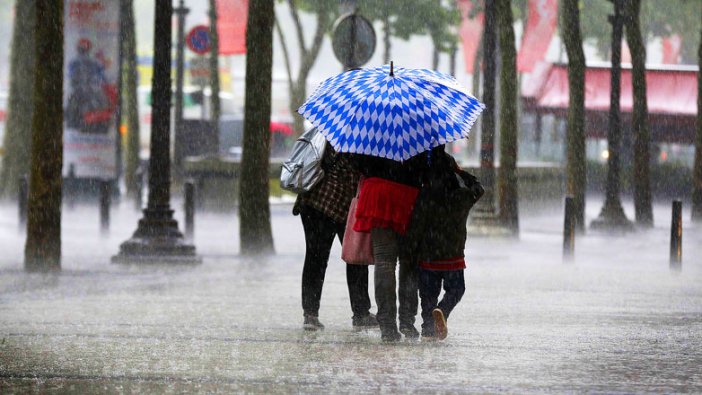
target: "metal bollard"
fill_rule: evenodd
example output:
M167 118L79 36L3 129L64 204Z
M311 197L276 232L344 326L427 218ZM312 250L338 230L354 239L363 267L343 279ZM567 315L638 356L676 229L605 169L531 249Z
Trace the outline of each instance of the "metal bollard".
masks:
M100 180L100 220L101 232L106 235L109 231L110 223L110 214L111 192L111 182L107 180Z
M185 236L187 240L192 240L194 235L194 213L195 209L194 204L194 196L195 192L194 183L191 181L186 181L184 185L184 197L185 229Z
M67 200L67 204L68 208L73 209L75 206L75 201L79 195L76 179L75 170L75 164L71 163L69 167L68 175L66 179L66 183L64 186L64 190L66 191L65 196Z
M574 257L575 231L575 213L574 200L572 196L567 196L565 199L565 208L563 250L563 258L565 262L571 262Z
M18 182L18 211L19 227L21 231L25 229L27 221L28 197L28 177L25 175L19 177Z
M135 196L135 206L137 211L141 211L143 207L143 200L142 202L143 196L144 176L143 172L140 168L136 173L137 188Z
M672 206L672 219L671 230L670 253L670 269L678 271L682 269L682 202L679 200L674 200Z

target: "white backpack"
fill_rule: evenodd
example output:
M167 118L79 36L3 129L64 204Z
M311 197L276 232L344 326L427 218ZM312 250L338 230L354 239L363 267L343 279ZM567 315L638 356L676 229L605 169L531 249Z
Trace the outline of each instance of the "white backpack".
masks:
M300 194L311 190L324 176L324 171L321 166L326 142L325 138L315 126L301 135L294 144L289 158L283 163L281 172L280 181L281 188Z

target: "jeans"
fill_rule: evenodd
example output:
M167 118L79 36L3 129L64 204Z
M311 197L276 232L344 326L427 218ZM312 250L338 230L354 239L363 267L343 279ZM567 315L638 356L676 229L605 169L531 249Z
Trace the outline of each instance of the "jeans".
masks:
M323 285L331 248L336 236L341 244L345 229L345 223L339 223L315 209L304 207L300 213L304 229L306 245L306 251L302 277L302 305L304 314L318 316ZM352 265L346 264L346 274L352 312L355 317L362 317L368 315L371 305L368 293L368 267L364 265Z
M389 229L373 228L371 234L375 263L375 270L374 274L376 303L378 307L377 319L382 331L397 331L397 297L399 293L399 315L400 327L413 326L418 306L418 271L417 266L412 264L411 260L405 258L405 254L400 252L400 235ZM395 267L399 257L400 259L399 291L396 291Z
M423 321L422 326L422 334L432 334L434 331L434 320L432 314L432 310L439 307L447 320L452 311L461 299L465 291L464 270L437 271L424 269L420 269L419 274L420 280L419 291L421 299L422 317ZM442 280L445 293L441 301L437 303L442 285Z

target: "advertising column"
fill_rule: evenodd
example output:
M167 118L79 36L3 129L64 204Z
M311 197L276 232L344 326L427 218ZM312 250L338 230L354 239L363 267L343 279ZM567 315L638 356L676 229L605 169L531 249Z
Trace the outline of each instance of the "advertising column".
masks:
M72 172L76 178L87 178L109 180L117 178L116 138L118 121L116 117L119 100L118 90L119 74L120 2L107 0L67 0L65 4L64 116L64 164L63 173L65 178Z

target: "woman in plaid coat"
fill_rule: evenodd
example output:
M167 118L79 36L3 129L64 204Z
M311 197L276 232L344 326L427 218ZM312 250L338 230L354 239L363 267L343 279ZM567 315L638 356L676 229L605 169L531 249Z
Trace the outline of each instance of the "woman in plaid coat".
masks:
M325 326L318 320L318 315L324 279L331 248L335 237L338 237L340 244L343 239L350 202L355 194L360 175L350 167L347 159L335 152L331 145L327 142L321 166L325 172L324 178L308 192L299 195L293 208L293 215L301 215L306 241L306 251L302 277L302 304L304 317L303 328L310 331L322 330ZM352 326L356 329L377 326L376 317L370 313L371 302L368 293L368 267L364 265L346 265L346 274L352 312Z

